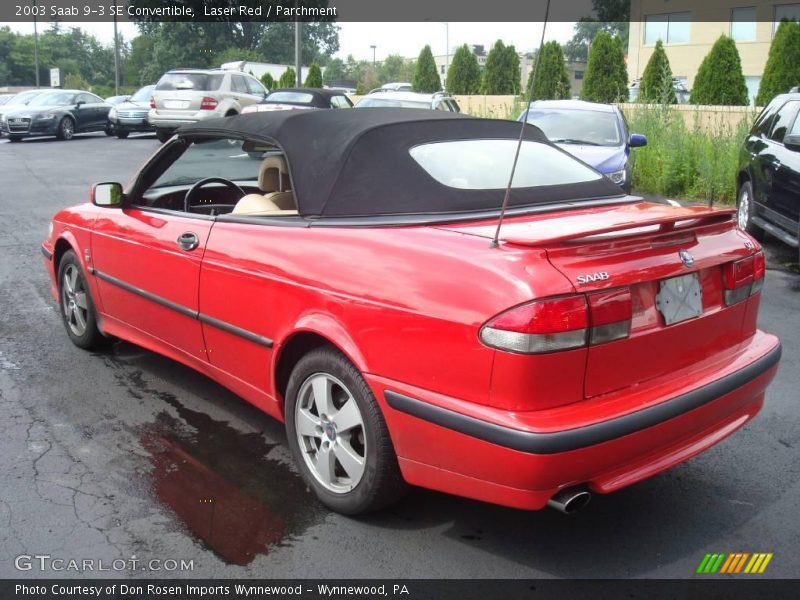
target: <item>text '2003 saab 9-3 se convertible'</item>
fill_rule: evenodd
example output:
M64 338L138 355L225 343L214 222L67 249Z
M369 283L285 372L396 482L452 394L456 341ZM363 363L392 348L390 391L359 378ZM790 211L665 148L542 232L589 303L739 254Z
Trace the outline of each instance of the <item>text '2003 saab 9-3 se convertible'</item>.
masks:
M578 509L593 492L608 493L641 480L700 453L739 428L758 412L781 355L779 340L755 326L766 265L758 243L736 227L732 210L670 207L624 195L617 185L547 141L539 129L513 122L472 118L450 113L379 108L360 111L290 111L244 115L186 126L149 160L126 189L114 182L94 185L90 202L57 213L42 251L69 338L81 348L92 348L111 335L171 357L209 376L285 424L292 454L309 485L330 508L350 515L377 509L396 499L406 483L518 508L539 509L549 504L566 512ZM498 244L492 243L518 143L519 159Z

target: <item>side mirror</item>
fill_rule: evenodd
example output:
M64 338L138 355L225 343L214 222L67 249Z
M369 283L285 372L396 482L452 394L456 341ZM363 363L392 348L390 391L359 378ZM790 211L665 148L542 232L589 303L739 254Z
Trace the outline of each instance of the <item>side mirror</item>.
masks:
M80 109L83 104L85 104L85 102L81 100L81 101L76 102L75 107L76 109Z
M93 205L103 207L118 207L122 206L123 194L122 184L115 182L105 182L92 185L90 193L90 199Z
M785 136L783 142L785 147L790 150L795 151L800 151L800 134L791 134Z
M638 147L642 147L647 145L647 136L640 134L630 134L629 146L633 148Z

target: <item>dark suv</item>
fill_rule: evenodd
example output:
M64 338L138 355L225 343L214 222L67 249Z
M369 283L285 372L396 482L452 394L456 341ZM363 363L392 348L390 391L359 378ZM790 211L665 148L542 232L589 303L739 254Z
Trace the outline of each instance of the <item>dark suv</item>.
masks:
M740 168L738 176L738 224L742 228L758 238L766 231L793 247L800 248L800 117L800 93L778 95L758 116L740 151Z

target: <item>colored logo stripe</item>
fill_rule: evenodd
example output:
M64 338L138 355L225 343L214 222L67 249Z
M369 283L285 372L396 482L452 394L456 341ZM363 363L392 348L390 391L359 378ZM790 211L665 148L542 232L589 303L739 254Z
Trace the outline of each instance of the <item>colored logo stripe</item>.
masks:
M709 553L704 556L696 571L699 574L714 574L718 572L722 574L737 574L743 572L747 574L762 574L773 557L773 553L732 553L728 554L724 553Z

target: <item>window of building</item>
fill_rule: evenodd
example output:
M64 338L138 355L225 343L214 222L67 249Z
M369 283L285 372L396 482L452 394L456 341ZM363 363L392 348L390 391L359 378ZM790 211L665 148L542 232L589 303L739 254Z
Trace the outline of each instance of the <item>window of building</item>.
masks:
M582 70L576 70L574 73L574 79L577 80L582 80L584 76L584 71Z
M776 5L774 11L774 22L773 35L782 20L783 19L800 21L800 4L785 4L781 5Z
M671 44L688 43L690 39L691 12L681 12L645 16L644 44L649 45L654 45L659 39L666 44Z
M750 105L755 105L755 99L758 93L758 92L762 77L760 76L745 76L745 82L748 92L748 99Z
M731 15L731 37L734 41L739 42L755 41L756 37L756 11L755 7L732 8Z
M440 73L444 75L445 73L445 65L441 65L440 68Z

